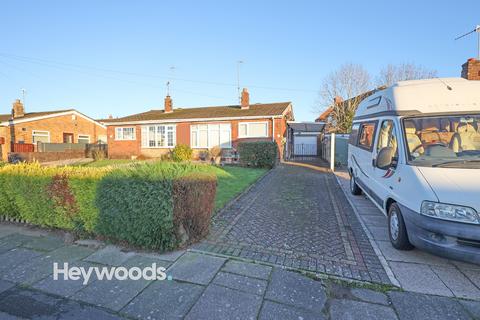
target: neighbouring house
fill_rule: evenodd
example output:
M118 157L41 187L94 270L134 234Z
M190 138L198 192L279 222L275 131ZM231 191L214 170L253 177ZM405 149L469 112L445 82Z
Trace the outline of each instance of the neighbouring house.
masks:
M194 155L198 156L213 147L220 147L225 152L235 150L240 141L274 141L278 145L280 157L282 156L286 137L287 120L293 120L292 102L286 102L259 104L250 104L248 91L243 88L240 105L220 106L192 108L174 108L172 98L167 94L164 104L164 110L152 110L119 118L101 120L107 127L107 138L110 158L128 158L141 156L154 158L161 157L179 144L189 145L194 151Z
M302 158L307 157L315 157L320 155L320 147L322 134L324 134L325 122L298 122L288 121L286 153L287 159L294 159L298 157Z
M37 112L25 112L25 108L21 101L17 99L13 104L12 110L10 114L0 114L0 150L1 160L7 161L10 153L20 153L37 152L39 143L56 143L79 144L95 143L99 141L106 142L106 126L79 112L73 109Z

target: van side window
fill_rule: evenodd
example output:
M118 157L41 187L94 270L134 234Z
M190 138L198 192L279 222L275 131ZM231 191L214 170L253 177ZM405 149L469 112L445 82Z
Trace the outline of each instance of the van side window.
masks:
M372 149L375 131L376 126L376 122L367 122L361 124L359 137L358 146L371 151Z
M382 123L378 137L377 148L377 152L378 152L383 148L388 147L392 147L395 151L394 155L398 157L398 141L397 134L396 134L394 122L391 120L384 120Z
M348 143L352 145L356 145L358 136L358 133L360 125L359 123L355 123L352 125L352 129L351 132L349 136L349 141Z

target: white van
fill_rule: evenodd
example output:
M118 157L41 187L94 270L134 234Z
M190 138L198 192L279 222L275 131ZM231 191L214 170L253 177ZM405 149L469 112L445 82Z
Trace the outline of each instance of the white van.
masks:
M480 81L470 81L459 78L434 79L400 82L386 89L376 92L361 102L354 117L348 150L348 168L351 176L350 185L351 192L356 195L364 192L388 217L388 227L390 240L395 249L406 250L417 247L439 255L480 264Z

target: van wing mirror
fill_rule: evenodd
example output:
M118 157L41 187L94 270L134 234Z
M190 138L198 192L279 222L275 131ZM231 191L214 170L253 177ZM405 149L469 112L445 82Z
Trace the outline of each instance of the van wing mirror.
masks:
M393 159L394 153L394 149L391 147L384 147L378 152L377 157L375 162L375 166L380 169L385 170L386 170L392 166Z

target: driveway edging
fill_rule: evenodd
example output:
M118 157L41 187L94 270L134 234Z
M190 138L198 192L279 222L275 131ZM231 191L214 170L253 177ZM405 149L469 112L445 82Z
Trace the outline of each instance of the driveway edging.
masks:
M381 264L390 280L393 285L402 288L399 282L396 278L386 259L381 251L378 246L371 233L366 226L361 217L357 209L349 198L349 197L339 180L338 175L334 172L332 172L335 178L341 189L344 193L347 200L349 204L353 210L363 229L373 249L377 255Z

